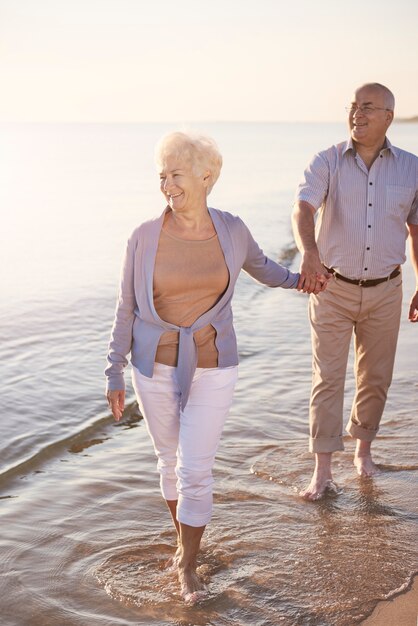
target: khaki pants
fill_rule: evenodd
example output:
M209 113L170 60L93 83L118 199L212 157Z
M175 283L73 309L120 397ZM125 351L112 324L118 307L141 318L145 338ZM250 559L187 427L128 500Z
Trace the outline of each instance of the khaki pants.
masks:
M343 404L346 370L351 338L354 331L356 393L347 430L354 438L371 441L376 437L392 377L400 319L402 299L402 275L375 286L366 288L344 282L335 278L331 279L325 291L319 294L310 296L309 313L311 324L313 359L313 379L310 406L310 451L316 453L343 450Z

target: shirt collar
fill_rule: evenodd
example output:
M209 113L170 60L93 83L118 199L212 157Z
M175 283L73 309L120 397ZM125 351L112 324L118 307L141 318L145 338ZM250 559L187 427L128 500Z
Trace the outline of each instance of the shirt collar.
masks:
M398 157L399 155L399 149L393 146L387 137L385 139L385 145L383 149L389 150L395 157Z
M395 157L398 157L399 153L399 149L393 146L387 137L385 137L385 141L384 146L381 151L389 150ZM352 139L350 136L350 140L346 141L342 152L344 156L350 149L352 151L355 156L356 152L356 150Z

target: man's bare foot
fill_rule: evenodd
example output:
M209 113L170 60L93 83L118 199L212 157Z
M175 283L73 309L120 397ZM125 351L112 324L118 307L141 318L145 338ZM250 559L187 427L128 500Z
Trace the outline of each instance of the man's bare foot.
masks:
M331 459L332 453L316 453L316 466L309 486L305 489L299 492L299 494L302 498L313 501L321 499L327 490L338 491L334 482L333 482L331 470Z
M201 581L194 568L189 566L183 568L179 566L178 569L178 575L181 588L181 596L187 604L194 604L200 600L206 595L204 591L205 587L202 581Z
M378 472L378 468L374 463L372 459L371 450L371 442L363 441L358 439L357 442L356 449L353 462L356 468L359 475L365 477L369 477L374 475Z
M370 477L378 473L378 469L374 463L370 454L367 456L355 456L353 462L357 469L358 476L366 477Z
M302 498L313 501L319 500L325 495L327 491L336 494L338 490L337 486L331 478L327 479L324 481L317 480L314 475L309 485L305 490L301 490L299 494Z

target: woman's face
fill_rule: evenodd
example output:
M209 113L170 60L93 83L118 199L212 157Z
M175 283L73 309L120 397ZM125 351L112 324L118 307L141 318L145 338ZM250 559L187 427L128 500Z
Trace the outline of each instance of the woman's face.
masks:
M199 210L203 207L206 207L206 200L209 177L208 173L197 175L193 172L190 164L174 156L167 156L160 171L160 188L168 204L173 211L184 211Z

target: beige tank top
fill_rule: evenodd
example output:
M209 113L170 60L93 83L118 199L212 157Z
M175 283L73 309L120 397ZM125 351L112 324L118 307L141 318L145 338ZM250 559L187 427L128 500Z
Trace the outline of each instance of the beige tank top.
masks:
M217 234L206 240L191 240L179 239L162 229L158 246L154 270L153 285L154 305L160 318L175 325L186 327L190 326L204 313L214 306L228 286L229 274ZM197 367L218 367L218 354L215 343L216 330L209 324L194 334L198 355ZM178 331L167 331L161 336L156 355L156 362L176 367L178 355Z

